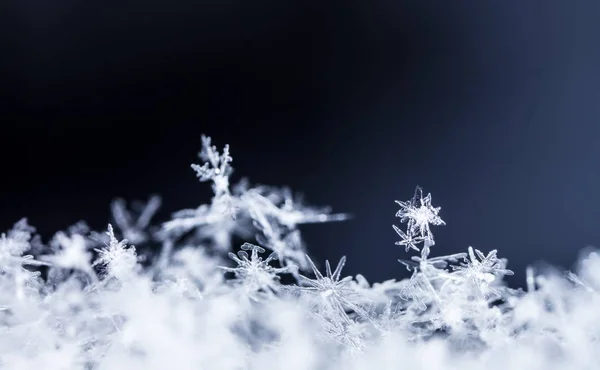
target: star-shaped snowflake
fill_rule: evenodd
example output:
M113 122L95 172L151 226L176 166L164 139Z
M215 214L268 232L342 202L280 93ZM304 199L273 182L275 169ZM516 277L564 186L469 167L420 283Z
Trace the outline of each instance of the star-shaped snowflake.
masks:
M401 208L395 215L400 218L402 223L407 222L407 230L405 232L394 226L395 230L402 239L395 245L404 245L407 251L410 249L419 250L417 245L423 242L427 241L430 246L434 244L433 234L431 232L430 225L445 225L445 222L438 216L441 207L433 207L431 204L431 193L423 198L422 189L418 186L412 199L408 201L395 201Z
M272 253L265 259L259 256L259 253L264 253L265 249L259 246L248 243L244 243L241 247L242 250L235 254L230 252L228 256L238 264L235 268L227 267L219 267L223 270L234 273L236 282L242 285L251 298L257 299L256 294L262 292L268 295L279 291L279 278L278 274L285 273L291 273L293 270L293 266L277 268L270 265L270 262L278 258L276 253ZM250 251L250 257L246 251Z

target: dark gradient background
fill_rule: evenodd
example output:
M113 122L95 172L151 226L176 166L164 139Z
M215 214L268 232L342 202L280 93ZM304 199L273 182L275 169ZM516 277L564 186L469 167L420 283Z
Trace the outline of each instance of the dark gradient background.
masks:
M311 253L320 260L348 255L347 274L364 273L371 281L403 276L407 273L395 260L408 256L394 244L395 199L409 199L417 183L430 192L448 226L435 228L437 254L465 251L469 244L484 251L498 249L517 273L510 284L522 285L524 266L540 259L568 268L575 262L580 249L600 242L600 2L584 2L378 1L121 1L117 2L61 0L52 3L22 0L12 10L9 53L2 58L10 64L3 79L1 166L0 221L3 230L24 215L46 236L83 218L99 229L109 220L109 201L115 196L142 199L155 192L164 196L163 220L171 211L196 206L210 198L209 186L198 183L188 164L195 162L201 133L210 134L219 146L230 142L237 176L248 176L253 182L288 185L303 193L312 204L327 204L356 216L348 223L305 227Z

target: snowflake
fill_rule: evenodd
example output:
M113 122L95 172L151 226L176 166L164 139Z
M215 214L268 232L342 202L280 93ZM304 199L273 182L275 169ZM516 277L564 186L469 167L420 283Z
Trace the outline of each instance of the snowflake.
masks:
M229 187L229 177L233 171L230 165L232 158L229 154L229 146L226 144L221 154L215 146L210 144L212 138L202 135L202 149L198 156L204 161L203 165L192 164L192 168L196 171L197 176L201 182L212 181L214 194L211 204L204 204L195 209L184 209L173 214L172 219L162 225L161 235L177 239L190 230L196 229L196 238L198 242L210 240L215 248L221 251L227 251L231 249L231 240L234 235L247 237L248 225L241 220L236 219L243 206L240 202L239 197L232 196Z
M234 273L235 277L237 283L242 285L251 298L256 299L257 293L262 292L268 295L271 295L279 290L279 278L278 274L293 272L293 267L288 267L276 268L270 265L273 260L277 259L277 255L273 252L264 260L259 255L259 253L264 253L265 249L259 246L248 243L244 243L241 247L242 250L236 254L229 252L229 257L238 264L235 268L227 267L219 267L223 270ZM250 258L246 251L250 251Z
M401 229L394 225L392 225L394 229L401 238L402 239L394 244L401 245L405 246L405 251L408 252L411 248L419 252L417 245L424 241L424 238L420 236L416 236L411 233L407 234L402 231Z
M119 279L127 276L131 272L133 271L137 263L137 256L134 246L127 246L127 240L118 241L115 236L113 228L111 224L109 224L107 234L110 239L106 248L98 249L94 250L99 253L98 258L94 261L93 266L100 265L106 265L109 275L113 276Z
M506 269L506 262L497 257L497 250L492 250L486 256L479 250L468 247L468 258L464 257L464 262L457 266L453 266L454 274L475 284L481 291L485 293L489 292L496 296L500 296L499 292L489 286L499 277L497 276L510 275L514 275L513 271Z
M406 236L400 244L412 248L417 238L428 241L432 245L435 243L430 229L430 225L445 225L445 222L437 215L442 207L433 207L431 204L431 193L424 198L422 194L422 188L417 187L414 195L412 199L408 201L395 201L401 208L395 215L400 218L402 223L408 222Z
M332 321L341 320L348 324L354 322L348 315L346 311L348 309L354 312L360 317L371 322L376 325L366 311L350 299L357 295L351 284L352 276L348 276L344 278L340 279L341 271L345 264L346 260L345 256L342 257L333 273L328 259L325 263L326 276L324 276L317 268L310 258L306 256L315 276L315 280L302 275L298 277L307 285L299 290L320 298L318 304L323 311L318 315L332 316Z
M302 288L305 291L318 294L325 299L333 298L342 300L345 293L352 292L348 284L352 280L352 276L348 276L340 280L341 271L345 265L346 259L345 255L341 258L335 270L332 273L330 264L327 259L325 263L326 269L326 273L325 277L319 270L309 256L305 256L315 276L315 279L311 279L302 275L300 275L301 280L310 286Z
M225 145L221 154L217 149L215 145L211 145L211 138L203 135L202 138L202 148L199 154L200 159L204 161L203 165L192 164L191 166L196 172L197 176L201 182L209 181L213 181L213 191L217 197L225 194L229 194L229 177L233 171L231 166L232 158L229 153L229 145Z

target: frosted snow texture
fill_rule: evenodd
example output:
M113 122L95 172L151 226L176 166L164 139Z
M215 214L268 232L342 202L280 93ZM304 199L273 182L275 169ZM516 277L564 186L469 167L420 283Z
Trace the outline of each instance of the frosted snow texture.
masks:
M399 223L393 227L399 237L400 253L416 253L398 261L413 273L410 278L370 284L363 275L343 276L344 256L333 270L328 260L321 269L307 256L298 225L345 220L348 216L305 205L288 189L240 183L231 187L232 159L227 145L220 152L207 136L202 138L201 165L191 165L201 182L211 182L214 195L210 203L175 213L169 221L158 225L151 222L161 202L157 195L129 210L123 199L112 203L113 221L104 233L93 231L82 222L56 234L45 244L24 218L0 238L0 369L292 369L599 369L600 301L600 257L594 251L581 262L577 273L527 270L527 291L512 289L503 284L503 277L513 273L495 250L486 253L468 246L466 252L436 257L432 227L445 225L429 194L417 187L411 200L397 202ZM246 241L235 254L237 240Z

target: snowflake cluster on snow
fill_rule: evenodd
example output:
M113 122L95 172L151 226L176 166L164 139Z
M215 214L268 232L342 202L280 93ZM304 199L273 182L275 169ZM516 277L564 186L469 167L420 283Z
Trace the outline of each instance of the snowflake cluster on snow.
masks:
M370 284L363 275L343 276L344 256L334 268L327 260L322 269L308 256L298 225L346 220L345 214L332 214L329 209L307 206L287 188L252 186L245 181L231 186L232 158L227 145L220 152L207 136L202 138L201 165L191 165L201 182L211 182L214 195L209 203L174 213L169 221L159 224L151 222L162 201L156 196L129 209L123 199L112 203L113 222L105 232L92 231L83 221L43 242L24 218L0 238L0 369L90 370L95 369L307 369L594 369L600 367L600 257L594 251L581 262L577 273L527 270L527 290L512 289L503 284L503 277L512 274L495 250L486 253L470 247L464 252L436 257L432 227L445 224L429 195L418 186L411 200L397 201L399 224L392 227L401 239L395 244L416 255L398 261L411 272L410 278Z

